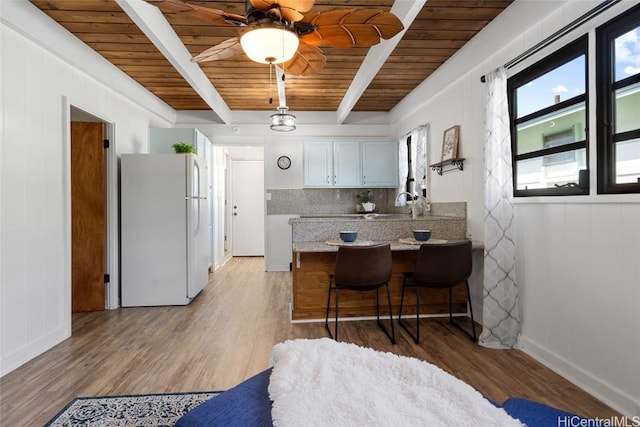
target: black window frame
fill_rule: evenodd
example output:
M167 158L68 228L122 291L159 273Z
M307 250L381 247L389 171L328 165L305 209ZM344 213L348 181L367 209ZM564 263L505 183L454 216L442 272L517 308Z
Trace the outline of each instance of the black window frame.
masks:
M596 74L597 78L596 85L597 100L596 104L597 146L597 194L613 194L640 193L640 181L636 183L616 183L615 164L615 146L617 142L640 138L640 128L633 130L619 133L615 133L615 94L616 90L635 84L640 83L640 73L615 82L614 68L615 62L615 39L640 25L640 5L638 5L602 25L596 29Z
M588 124L589 112L589 69L588 37L586 34L511 77L507 81L508 106L510 118L512 152L513 186L514 197L549 196L582 195L589 195L588 178L585 182L580 179L580 185L574 185L551 188L517 189L517 166L519 161L560 153L585 149L586 155L586 167L589 171L589 128ZM517 89L545 74L583 55L585 59L585 93L518 118L517 115ZM517 126L521 123L559 111L584 101L585 109L584 140L564 145L534 151L521 154L517 154Z

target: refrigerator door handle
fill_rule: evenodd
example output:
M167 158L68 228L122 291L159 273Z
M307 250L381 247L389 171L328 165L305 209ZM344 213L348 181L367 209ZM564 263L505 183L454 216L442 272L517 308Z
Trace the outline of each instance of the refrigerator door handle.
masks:
M197 204L197 219L196 226L194 231L194 235L196 235L198 234L200 230L201 212L201 203L199 198L198 197Z
M197 160L194 155L193 159L194 175L194 181L192 185L195 185L195 189L196 191L192 193L192 198L197 200L196 216L197 214L196 223L194 229L194 235L198 234L200 230L201 216L201 200L200 175L200 166Z

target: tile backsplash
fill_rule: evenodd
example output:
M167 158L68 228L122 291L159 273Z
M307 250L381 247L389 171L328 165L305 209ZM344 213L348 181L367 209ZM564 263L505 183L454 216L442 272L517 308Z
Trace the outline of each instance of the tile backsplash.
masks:
M363 191L363 189L349 189L345 188L335 189L310 189L269 189L265 191L271 195L271 199L267 201L267 215L330 214L352 214L357 213L357 203L356 194ZM391 213L408 212L408 208L400 207L395 207L396 189L369 189L373 194L376 210L380 213ZM431 216L445 216L466 217L466 202L453 202L451 203L431 203Z
M267 193L271 193L271 200L267 200L267 214L271 215L300 214L348 214L357 213L357 203L356 194L363 191L363 189L350 189L343 188L339 189L267 189ZM371 189L376 205L376 209L381 212L389 212L389 197L394 198L395 189ZM393 198L390 205L393 206Z

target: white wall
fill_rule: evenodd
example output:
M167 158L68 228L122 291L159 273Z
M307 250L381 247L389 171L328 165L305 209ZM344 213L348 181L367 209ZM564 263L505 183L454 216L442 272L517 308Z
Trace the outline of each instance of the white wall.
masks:
M136 94L139 102L146 102L145 109L99 81L99 73L88 72L71 64L82 62L87 69L100 70L106 61L67 33L60 33L59 26L28 2L3 2L0 28L2 115L2 140L0 151L0 375L7 373L66 338L71 334L70 225L69 119L70 104L114 124L113 146L116 154L127 152L144 152L147 147L147 129L151 126L167 126L176 113L147 92L141 92L139 87L121 73L113 73L113 67L105 68L108 80L120 90ZM108 182L109 262L113 288L118 290L117 271L117 156L111 153L108 168Z
M593 194L586 197L529 198L516 201L517 272L524 351L627 415L640 415L640 317L637 313L640 305L640 195L600 196ZM433 202L468 201L469 231L473 237L482 240L484 236L483 211L483 147L485 87L480 81L480 76L502 65L594 7L601 2L580 0L535 2L518 0L391 112L399 136L425 121L431 124L431 159L439 159L441 152L442 131L457 123L461 126L460 155L465 158L464 169L438 176L430 172ZM592 21L510 71L510 76L572 40L591 30L638 2L624 1ZM595 174L595 108L591 108L591 171Z

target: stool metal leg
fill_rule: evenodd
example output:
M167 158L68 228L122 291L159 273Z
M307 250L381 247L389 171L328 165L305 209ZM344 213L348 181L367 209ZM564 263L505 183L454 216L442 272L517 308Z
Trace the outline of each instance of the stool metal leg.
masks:
M332 280L330 280L328 294L326 311L325 320L325 328L332 339L337 340L337 324L338 314L337 310L338 304L338 289L332 286ZM328 324L329 309L331 301L331 293L335 288L336 294L336 305L335 334L336 335L332 334Z
M389 316L391 327L391 343L395 345L396 344L395 335L395 330L393 322L392 309L390 296L390 292L388 283L385 285L387 296L389 312Z
M420 306L420 300L419 291L420 287L417 285L415 286L416 290L416 335L414 339L415 343L417 344L419 343L420 327L420 320L419 316Z
M472 305L470 297L470 290L468 281L466 281L466 285L468 298L469 309L471 318L472 326L472 330L473 334L472 339L473 342L477 342L477 337L476 333L475 324Z
M453 323L452 306L452 287L449 287L449 317L450 323Z
M404 296L405 290L409 285L407 284L407 280L406 276L403 280L401 299L400 310L398 318L398 322L401 327L411 336L416 344L420 343L419 342L419 304L418 287L416 284L416 308L417 334L415 335L409 330L402 320L402 311L404 300Z
M458 322L454 322L451 313L451 308L450 311L450 322L459 329L467 335L468 335L473 342L477 342L477 337L475 327L475 319L474 321L472 306L470 298L470 291L468 281L465 281L467 292L469 309L470 311L472 327L472 334L463 329Z
M337 342L338 340L338 317L339 297L339 289L337 286L335 289L336 294L335 309L335 331L334 338Z

